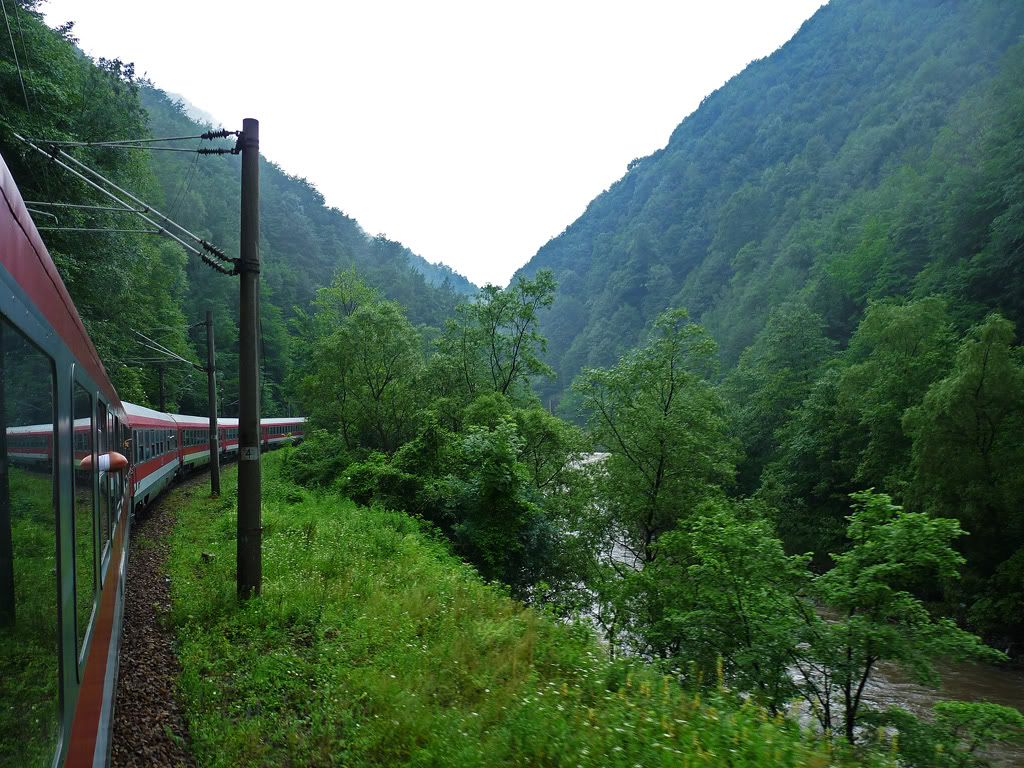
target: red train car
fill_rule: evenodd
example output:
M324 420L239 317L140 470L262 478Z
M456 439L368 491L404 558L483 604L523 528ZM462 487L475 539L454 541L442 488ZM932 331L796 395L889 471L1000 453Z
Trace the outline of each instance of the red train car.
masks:
M228 460L236 459L238 454L239 437L238 432L238 419L229 417L218 417L218 425L221 456Z
M0 161L0 409L5 428L0 431L0 766L105 766L109 760L124 598L127 545L134 509L147 505L179 475L210 463L209 420L205 417L163 413L119 400L4 162ZM304 418L262 420L260 441L264 449L303 437ZM222 418L217 420L221 455L228 459L238 454L238 418ZM116 472L106 468L120 465L112 453L122 453L128 464Z
M168 414L130 403L124 403L128 426L131 431L131 448L129 458L133 466L132 475L132 496L135 508L146 505L174 480L180 471L179 448L179 427L175 418Z
M264 450L271 448L278 447L286 442L291 441L296 443L301 442L304 436L305 417L290 417L288 418L269 418L261 420L261 445Z
M129 472L100 472L100 454L123 451L128 439L127 416L5 164L0 160L0 399L4 428L0 430L0 754L8 764L34 766L105 764L108 756L124 593L124 579L130 516Z

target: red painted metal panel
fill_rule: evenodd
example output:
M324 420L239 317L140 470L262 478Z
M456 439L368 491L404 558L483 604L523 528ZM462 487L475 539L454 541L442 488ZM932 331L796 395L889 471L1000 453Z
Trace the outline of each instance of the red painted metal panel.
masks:
M107 585L103 591L94 629L86 667L73 720L65 768L92 768L104 699L104 688L107 672L110 644L119 640L113 637L115 608L120 581L116 576L122 557L128 515L122 512L108 564Z

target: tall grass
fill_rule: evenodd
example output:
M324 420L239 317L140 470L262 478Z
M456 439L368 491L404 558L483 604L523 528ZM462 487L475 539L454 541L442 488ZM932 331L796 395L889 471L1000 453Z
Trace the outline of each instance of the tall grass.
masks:
M483 584L472 569L452 556L442 540L402 513L359 507L333 494L313 495L282 480L280 469L289 456L287 448L264 458L263 595L239 605L235 597L236 479L233 471L225 472L223 497L212 500L204 489L178 490L172 502L180 512L171 551L172 613L183 670L181 686L197 761L202 766L496 766L824 766L846 763L814 735L719 688L701 696L640 665L609 661L587 627L566 625L509 599L501 589ZM885 764L881 757L862 757L861 765Z

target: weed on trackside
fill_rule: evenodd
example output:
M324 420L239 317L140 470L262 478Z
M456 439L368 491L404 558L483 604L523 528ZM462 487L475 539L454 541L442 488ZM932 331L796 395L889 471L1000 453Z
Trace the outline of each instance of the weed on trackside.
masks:
M624 766L823 766L853 763L836 755L813 732L763 711L725 690L691 691L641 665L609 661L588 627L567 625L509 599L501 589L483 584L471 568L449 554L443 541L405 514L359 507L335 494L315 495L281 478L290 448L263 457L263 594L240 605L235 596L236 473L232 467L223 474L223 496L214 500L202 486L175 491L178 520L171 546L172 616L183 673L180 687L199 766ZM860 755L857 765L885 765L882 757Z

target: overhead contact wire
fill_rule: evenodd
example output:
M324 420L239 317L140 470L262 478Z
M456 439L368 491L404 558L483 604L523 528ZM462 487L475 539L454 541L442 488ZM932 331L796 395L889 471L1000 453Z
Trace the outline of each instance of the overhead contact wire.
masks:
M57 154L64 158L106 184L138 205L147 213L151 213L165 223L174 227L200 245L205 250L213 254L219 259L236 267L237 261L227 256L221 251L129 192L64 151L55 148L55 153L51 155L15 133L15 136L47 155L64 167L73 170L55 158ZM194 252L207 264L225 273L230 274L202 253L189 248ZM90 181L89 183L125 207L130 209L128 205L108 191ZM167 232L167 234L180 243L186 245L182 240ZM76 175L88 181L85 177L75 171ZM150 220L145 219L155 226L160 226ZM136 213L141 217L146 218L142 213Z
M142 144L169 141L180 141L197 139L210 140L217 138L226 138L239 135L241 131L232 131L223 129L218 131L210 131L199 135L134 139L114 140L91 142L54 141L38 139L38 141L49 144L54 144L76 146L109 146Z
M12 131L13 135L41 154L49 157L51 161L68 171L101 193L123 206L126 212L132 212L151 225L157 228L158 232L177 242L189 252L199 256L203 262L220 272L228 275L235 274L235 270L229 270L223 267L167 229L151 219L143 213L134 211L129 205L112 193L59 159L56 155L47 152L27 139ZM147 212L154 212L147 204L128 193L124 193L131 199L138 204L143 206ZM67 157L77 164L81 165L78 161L63 152L58 150L60 154ZM105 181L105 178L83 165L92 173ZM205 247L210 246L206 242L196 238ZM124 191L111 182L107 182L116 189ZM181 226L171 221L176 226Z

